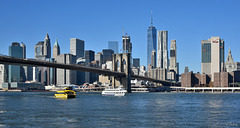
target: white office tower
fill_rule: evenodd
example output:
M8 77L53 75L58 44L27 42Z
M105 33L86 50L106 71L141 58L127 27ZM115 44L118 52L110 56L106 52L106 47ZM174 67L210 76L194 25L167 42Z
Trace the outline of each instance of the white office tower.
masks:
M211 80L214 80L214 73L218 73L224 71L224 41L218 37L211 37L210 39L206 40L202 40L201 43L201 59L202 57L201 64L201 70L202 74L211 74L213 79Z

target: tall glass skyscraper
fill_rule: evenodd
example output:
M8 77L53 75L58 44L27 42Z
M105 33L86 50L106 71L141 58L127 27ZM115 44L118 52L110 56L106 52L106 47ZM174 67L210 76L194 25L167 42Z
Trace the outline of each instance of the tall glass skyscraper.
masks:
M109 41L108 44L108 49L112 49L116 55L117 53L118 55L118 41Z
M156 35L156 29L153 25L152 16L151 14L151 26L148 28L147 33L147 67L150 63L151 65L151 54L153 50L157 51L156 48L156 42L157 44ZM156 59L155 57L155 61L156 63Z
M21 82L20 77L21 77L20 72L21 67L16 65L9 65L9 83L14 82ZM11 46L9 46L9 56L17 58L23 58L23 47L20 46L20 43L16 42L13 42Z

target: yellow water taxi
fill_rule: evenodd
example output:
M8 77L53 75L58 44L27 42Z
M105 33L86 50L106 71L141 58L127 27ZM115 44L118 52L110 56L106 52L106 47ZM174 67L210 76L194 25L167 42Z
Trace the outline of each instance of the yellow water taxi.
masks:
M56 98L76 98L76 94L75 91L71 90L63 90L61 91L57 91L57 93L53 96Z

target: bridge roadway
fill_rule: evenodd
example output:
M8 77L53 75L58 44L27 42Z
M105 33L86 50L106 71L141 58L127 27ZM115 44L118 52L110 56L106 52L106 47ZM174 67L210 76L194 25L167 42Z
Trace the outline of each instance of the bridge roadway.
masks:
M29 66L38 67L36 66L45 67L57 68L66 69L79 71L95 73L109 76L122 77L126 77L126 74L123 72L119 72L107 70L99 69L100 68L87 67L74 64L55 63L53 62L43 61L31 59L23 59L6 56L0 56L0 62L1 64L16 65ZM147 77L135 75L132 74L131 77L133 79L135 79L149 81L163 84L165 86L171 86L172 83L169 81L167 81L159 80Z

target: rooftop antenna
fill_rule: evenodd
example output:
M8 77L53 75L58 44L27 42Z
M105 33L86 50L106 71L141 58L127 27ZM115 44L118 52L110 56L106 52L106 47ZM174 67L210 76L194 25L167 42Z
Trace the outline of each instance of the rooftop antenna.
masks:
M151 26L153 26L153 21L152 10L151 11Z
M124 35L124 26L122 29L122 38Z

